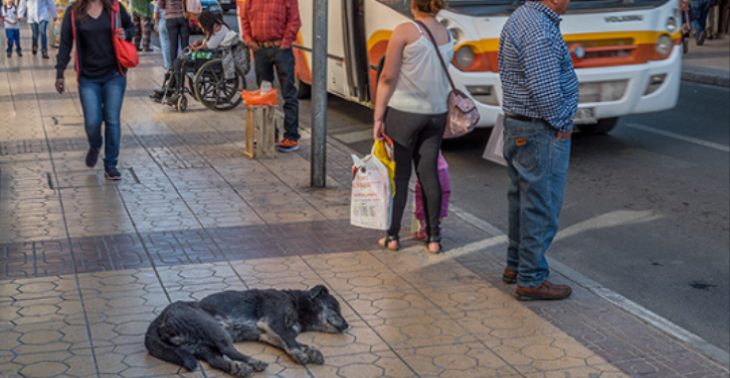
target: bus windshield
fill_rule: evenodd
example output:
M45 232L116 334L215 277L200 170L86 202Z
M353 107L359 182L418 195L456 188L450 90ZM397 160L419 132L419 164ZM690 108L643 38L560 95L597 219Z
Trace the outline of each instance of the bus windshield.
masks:
M508 14L517 9L520 5L524 4L525 0L450 0L449 7L453 12L468 14L474 16L501 15ZM665 4L668 0L572 0L569 8L568 13L581 13L595 11L615 11L613 10L652 8Z

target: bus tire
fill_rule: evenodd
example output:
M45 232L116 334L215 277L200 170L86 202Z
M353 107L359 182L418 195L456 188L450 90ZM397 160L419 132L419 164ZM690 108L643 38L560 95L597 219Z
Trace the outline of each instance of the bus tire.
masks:
M607 118L598 120L598 122L594 124L577 125L579 131L584 134L589 134L594 135L601 134L605 134L613 130L616 126L619 118L617 116L612 118Z
M308 84L304 82L300 79L296 79L296 87L299 100L300 99L307 99L311 97L311 85Z

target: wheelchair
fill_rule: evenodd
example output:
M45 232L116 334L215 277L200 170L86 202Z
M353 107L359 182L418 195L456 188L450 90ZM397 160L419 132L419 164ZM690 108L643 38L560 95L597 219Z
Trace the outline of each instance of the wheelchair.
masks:
M217 49L199 49L197 53L186 47L181 58L187 60L179 71L173 71L163 84L163 96L159 97L154 92L149 96L156 102L175 107L179 113L185 112L188 107L187 95L204 105L208 109L216 111L226 111L234 109L242 102L241 91L246 88L245 73L241 67L236 66L234 79L225 79L222 61L222 52ZM175 88L171 88L171 80L174 76Z

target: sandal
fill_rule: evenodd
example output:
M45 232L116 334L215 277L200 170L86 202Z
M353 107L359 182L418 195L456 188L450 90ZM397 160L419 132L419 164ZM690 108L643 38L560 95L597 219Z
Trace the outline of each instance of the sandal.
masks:
M434 254L438 254L442 253L443 250L441 242L441 237L439 236L437 237L429 237L426 241L426 245L429 253ZM436 250L432 250L431 248L431 244L438 244L438 249Z
M386 236L378 241L378 245L379 244L381 248L396 251L400 250L399 249L400 244L399 241L399 236L397 235L386 235ZM396 246L394 248L390 247L390 246L392 242L396 242Z

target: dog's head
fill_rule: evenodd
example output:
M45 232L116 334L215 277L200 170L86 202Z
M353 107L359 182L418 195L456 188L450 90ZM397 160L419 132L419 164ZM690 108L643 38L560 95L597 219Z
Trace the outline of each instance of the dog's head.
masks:
M336 298L330 294L327 288L322 285L318 285L307 291L312 304L312 313L306 316L307 320L306 329L310 331L333 333L340 333L349 328L349 325L342 315L340 305Z

